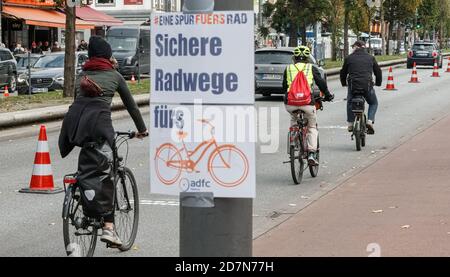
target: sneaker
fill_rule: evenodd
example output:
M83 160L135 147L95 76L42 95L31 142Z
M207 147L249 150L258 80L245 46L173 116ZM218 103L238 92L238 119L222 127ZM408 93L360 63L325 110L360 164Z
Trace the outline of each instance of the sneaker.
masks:
M372 121L368 120L366 125L367 127L367 134L372 135L375 133Z
M308 164L314 166L315 166L319 164L317 159L316 158L315 152L310 152L308 155Z
M111 245L112 246L119 247L123 244L122 243L120 239L115 231L107 228L104 228L100 239L101 241Z

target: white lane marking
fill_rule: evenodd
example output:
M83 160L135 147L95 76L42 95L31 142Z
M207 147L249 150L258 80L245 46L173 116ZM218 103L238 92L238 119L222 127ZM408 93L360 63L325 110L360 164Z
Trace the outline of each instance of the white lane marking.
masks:
M345 126L319 126L319 129L346 129L349 127Z
M169 206L179 206L179 201L173 200L148 200L142 199L144 200L140 200L140 205L152 205ZM133 202L132 200L131 202Z

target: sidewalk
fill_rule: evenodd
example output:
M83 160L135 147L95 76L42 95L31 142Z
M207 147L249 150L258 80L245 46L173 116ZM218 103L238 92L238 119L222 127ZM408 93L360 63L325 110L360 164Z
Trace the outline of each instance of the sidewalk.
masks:
M368 244L375 243L379 245L380 256L450 256L450 116L447 116L428 129L414 137L332 191L275 228L269 231L254 241L253 256L370 256Z

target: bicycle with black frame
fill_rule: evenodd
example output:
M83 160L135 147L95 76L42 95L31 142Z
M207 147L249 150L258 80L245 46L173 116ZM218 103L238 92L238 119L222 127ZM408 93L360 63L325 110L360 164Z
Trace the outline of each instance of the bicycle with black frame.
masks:
M304 111L298 110L292 113L297 116L297 126L291 127L289 129L288 135L287 152L289 156L289 161L283 163L290 163L291 173L293 180L295 184L300 184L303 178L303 173L308 166L310 174L313 178L318 176L319 165L311 165L307 163L308 153L307 141L306 137L308 132L308 120L304 117ZM315 102L316 110L323 110L323 102L324 98L320 96L315 96ZM319 135L317 138L317 143L316 158L318 162L320 159L320 152Z
M361 147L365 147L366 143L367 127L367 117L365 113L365 105L364 90L355 90L353 93L354 95L351 100L351 105L352 111L355 115L355 119L353 123L353 129L351 137L352 140L355 140L356 146L356 151L361 151Z
M126 251L130 249L134 243L137 232L139 217L139 201L137 184L134 176L131 170L125 166L128 154L128 141L136 136L136 133L132 131L126 132L116 132L114 145L112 148L113 154L114 195L113 200L115 228L118 235L123 243L118 249L122 251ZM104 224L103 219L91 218L84 214L81 198L82 191L77 180L77 173L64 176L64 182L65 195L62 214L63 222L63 231L64 243L66 250L67 256L88 257L93 256L97 242L98 230L103 228ZM123 144L127 145L125 159L117 153ZM113 246L107 244L108 248Z

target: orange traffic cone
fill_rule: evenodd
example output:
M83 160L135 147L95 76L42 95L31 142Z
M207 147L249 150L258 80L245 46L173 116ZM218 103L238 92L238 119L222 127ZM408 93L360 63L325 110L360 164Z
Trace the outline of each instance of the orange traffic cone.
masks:
M409 82L410 83L420 83L420 82L417 75L416 63L414 61L413 68L411 79Z
M440 77L438 69L437 62L438 61L434 60L434 64L432 76L430 77Z
M135 83L136 82L134 74L132 74L131 81L133 83Z
M47 140L46 129L44 125L40 126L39 140L38 138L37 150L35 156L33 171L30 183L30 187L21 189L20 192L27 193L35 193L52 194L61 192L64 190L61 188L55 188L54 185L52 170L51 165L49 149Z
M446 72L449 73L450 73L450 56L448 59L448 66Z
M390 67L389 70L388 79L386 87L384 90L388 90L393 91L397 90L394 85L394 80L392 71L392 67Z
M8 86L5 86L5 87L3 95L4 97L8 97L9 95Z

